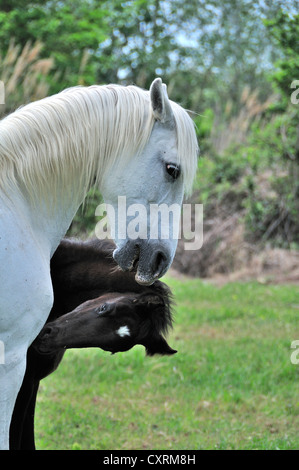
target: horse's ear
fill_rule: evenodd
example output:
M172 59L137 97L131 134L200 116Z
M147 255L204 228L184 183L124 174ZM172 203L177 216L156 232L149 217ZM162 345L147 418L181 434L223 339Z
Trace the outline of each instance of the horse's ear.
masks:
M174 118L169 99L167 93L167 89L165 84L162 84L161 78L156 78L152 83L150 89L151 107L152 105L153 112L155 119L159 121L164 124L174 124Z

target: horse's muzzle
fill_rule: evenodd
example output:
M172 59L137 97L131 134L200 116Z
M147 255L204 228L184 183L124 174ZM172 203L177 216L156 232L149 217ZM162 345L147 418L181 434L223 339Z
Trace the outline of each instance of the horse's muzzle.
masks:
M113 256L115 260L123 271L136 271L135 279L138 284L145 285L151 285L156 280L164 275L170 266L173 258L168 246L160 240L156 241L139 239L135 240L130 240L114 251Z

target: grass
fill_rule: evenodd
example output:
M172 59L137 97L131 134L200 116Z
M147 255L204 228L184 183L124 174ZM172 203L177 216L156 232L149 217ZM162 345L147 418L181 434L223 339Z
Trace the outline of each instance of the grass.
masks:
M37 404L36 421L37 449L158 449L162 450L199 449L299 449L299 366L291 363L291 341L299 338L299 293L297 285L273 286L254 283L234 283L219 287L196 280L179 280L168 276L166 280L173 290L177 303L174 329L169 339L170 345L180 351L175 356L146 358L142 346L128 352L112 356L106 352L91 349L68 351L58 370L42 382Z

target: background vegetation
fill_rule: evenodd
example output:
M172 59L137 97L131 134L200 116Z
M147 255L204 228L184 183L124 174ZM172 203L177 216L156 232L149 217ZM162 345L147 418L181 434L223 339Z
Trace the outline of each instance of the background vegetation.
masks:
M39 398L38 445L42 448L297 448L298 408L296 382L298 369L289 362L289 344L297 335L299 260L299 93L291 85L299 76L299 1L233 0L190 1L166 0L54 0L44 1L0 0L0 78L5 84L5 104L0 104L0 117L28 102L77 84L109 83L136 84L146 89L157 75L168 85L169 96L190 110L196 124L201 151L196 182L191 201L204 204L204 246L197 252L185 252L180 241L173 266L176 270L192 276L225 280L256 278L260 282L229 284L221 288L195 280L167 279L178 299L177 320L173 340L180 352L175 358L144 359L143 350L136 348L127 354L110 357L97 351L78 351L69 353L57 373L45 381ZM92 236L96 221L94 213L102 197L96 192L90 194L84 208L80 208L68 234L83 237ZM273 287L267 283L292 281L290 286Z

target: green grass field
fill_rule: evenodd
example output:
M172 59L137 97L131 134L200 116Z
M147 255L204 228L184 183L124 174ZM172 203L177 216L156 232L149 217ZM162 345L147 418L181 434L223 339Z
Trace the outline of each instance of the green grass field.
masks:
M169 340L170 345L179 351L175 356L146 358L143 346L139 346L128 352L114 355L94 349L68 351L57 371L42 382L38 398L36 417L36 443L38 449L158 449L162 450L199 449L299 449L299 366L291 363L291 342L299 338L299 286L289 285L285 286L263 285L256 283L234 283L219 287L196 280L179 280L167 276L166 281L173 290L177 302L174 328Z

